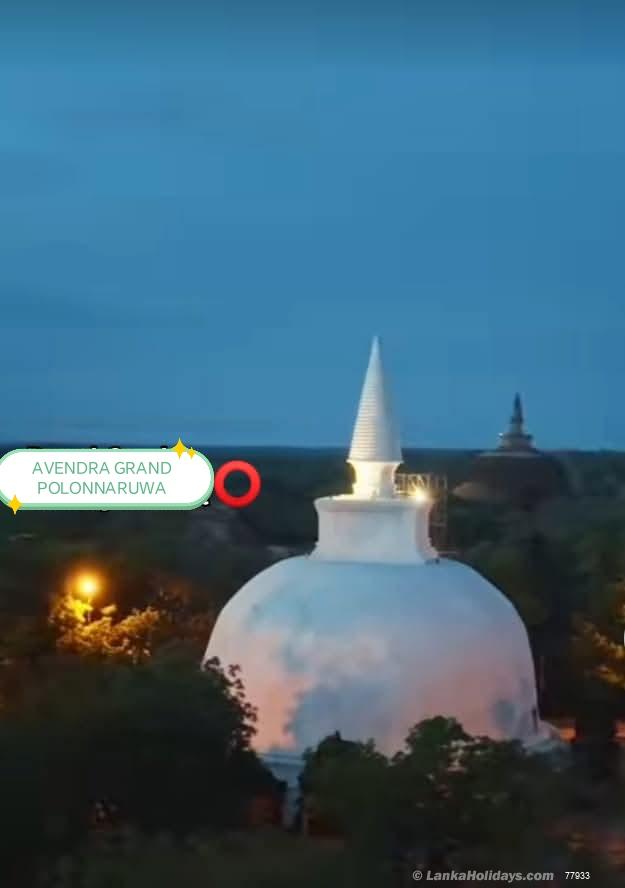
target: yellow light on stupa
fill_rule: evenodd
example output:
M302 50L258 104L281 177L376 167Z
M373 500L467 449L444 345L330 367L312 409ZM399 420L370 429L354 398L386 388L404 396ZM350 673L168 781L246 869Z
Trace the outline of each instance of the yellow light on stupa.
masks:
M430 501L430 497L426 489L420 486L416 486L412 492L412 496L415 501L421 503L427 503Z

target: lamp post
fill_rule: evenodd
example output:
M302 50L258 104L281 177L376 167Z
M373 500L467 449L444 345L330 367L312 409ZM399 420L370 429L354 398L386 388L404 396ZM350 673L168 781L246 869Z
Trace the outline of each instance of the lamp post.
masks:
M93 609L92 600L100 591L102 586L102 579L97 573L90 571L83 571L76 575L72 584L72 590L75 596L85 600L87 604L87 622L90 622Z

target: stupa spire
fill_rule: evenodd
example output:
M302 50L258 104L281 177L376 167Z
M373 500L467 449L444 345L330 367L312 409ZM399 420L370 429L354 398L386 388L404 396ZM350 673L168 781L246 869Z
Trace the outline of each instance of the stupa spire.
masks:
M520 394L516 392L513 403L513 410L510 419L508 431L500 435L500 447L511 450L524 450L531 449L532 436L525 432L523 409Z
M376 336L373 340L369 361L361 394L348 460L357 474L353 494L360 497L386 497L394 495L394 473L402 461L402 455L397 425L385 376L381 353L380 339Z
M523 412L520 393L516 393L514 398L513 407L513 411L510 422L510 432L521 433L525 432L523 428L524 423Z

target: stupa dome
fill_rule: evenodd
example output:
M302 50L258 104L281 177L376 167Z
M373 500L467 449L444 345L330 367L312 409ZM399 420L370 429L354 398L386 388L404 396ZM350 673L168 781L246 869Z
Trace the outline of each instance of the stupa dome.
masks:
M438 557L427 534L430 504L424 496L399 496L393 486L394 472L402 457L377 341L374 345L364 386L350 456L356 477L353 494L318 499L319 541L310 556L287 558L254 577L226 604L217 621L205 657L218 657L224 665L239 663L248 699L259 710L255 746L278 776L288 779L300 769L302 753L336 730L347 740L373 739L382 751L390 755L400 749L410 728L423 719L440 715L456 718L469 733L500 739L516 738L530 745L549 738L550 730L538 720L534 668L525 628L514 606L498 590L467 565Z
M509 505L517 508L532 509L544 501L570 495L571 487L564 465L554 456L537 449L532 445L532 436L525 432L523 413L520 396L516 394L508 430L500 435L500 443L496 449L482 453L475 460L465 481L453 490L456 496L470 501Z

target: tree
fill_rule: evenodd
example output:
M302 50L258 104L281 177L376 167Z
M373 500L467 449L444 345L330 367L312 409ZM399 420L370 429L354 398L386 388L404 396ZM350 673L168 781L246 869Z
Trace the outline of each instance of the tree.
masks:
M587 598L584 603L584 610L594 622L600 621L608 614L612 615L615 599L618 599L618 587L625 578L625 530L620 522L613 521L598 526L585 533L578 543L576 552L579 572L583 580Z
M334 734L322 741L314 751L310 750L305 753L305 766L300 778L300 787L307 817L317 830L333 832L340 831L348 834L354 844L362 846L362 850L371 849L372 843L383 844L388 841L383 824L387 812L386 795L388 762L371 741L364 743L343 741L339 734ZM334 792L334 782L339 775L340 791Z
M349 840L372 856L391 856L414 868L418 862L429 868L482 866L486 868L534 863L549 849L546 836L563 800L559 777L542 757L527 754L517 742L498 742L485 738L468 736L454 719L436 718L419 723L408 735L405 749L388 760L370 744L353 744L348 748L320 749L308 756L304 780L310 806L320 818L328 817Z
M133 833L112 837L94 837L74 855L59 862L45 880L44 888L171 888L178 885L185 888L315 888L376 888L385 883L378 872L363 873L355 872L350 855L345 849L322 846L315 842L293 837L277 830L220 837L200 834L183 843L177 842L170 836L149 836Z
M250 796L276 783L249 748L256 714L245 700L236 669L227 674L215 662L202 671L177 649L171 649L143 664L55 657L45 674L0 714L0 822L0 856L14 872L23 861L73 848L92 828L111 828L129 823L147 831L166 829L179 836L204 825L216 829L241 824Z
M598 590L591 613L574 615L571 651L571 664L578 677L579 693L578 715L583 734L602 737L608 742L612 737L614 720L625 711L625 649L623 645L623 633L625 629L625 580L604 578L602 587L596 579Z
M155 602L142 609L135 608L124 616L120 615L115 603L99 608L70 592L59 595L53 602L50 615L50 622L57 634L56 647L60 652L77 654L81 656L123 660L137 663L148 659L159 646L174 640L190 642L198 648L198 659L205 646L214 622L212 614L194 612L189 606L189 599L185 589L161 587Z
M526 625L531 628L542 625L549 617L549 601L540 597L536 579L536 574L527 543L521 543L517 542L494 546L486 546L479 550L472 561L479 570L513 602Z
M603 631L594 623L580 616L575 618L575 651L579 661L587 676L596 678L609 685L622 691L625 690L625 648L623 644L623 633L625 626L625 601L619 608L620 612L607 631ZM621 591L625 596L625 588L621 587Z

